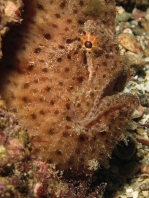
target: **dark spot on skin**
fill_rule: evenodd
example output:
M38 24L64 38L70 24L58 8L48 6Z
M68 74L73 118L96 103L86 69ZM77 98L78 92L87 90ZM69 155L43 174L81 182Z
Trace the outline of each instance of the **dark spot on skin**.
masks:
M38 89L32 89L33 94L34 93L37 93L38 91Z
M40 97L39 101L40 99L40 102L42 102L44 101L43 97Z
M63 132L63 137L68 137L70 135L66 132Z
M90 48L88 49L92 48L92 43L90 41L86 41L84 44L86 48Z
M95 50L94 53L95 57L100 57L102 55L102 51L100 50Z
M105 141L106 144L109 144L110 141L107 139Z
M71 70L67 67L65 69L66 74L67 73Z
M44 63L46 61L42 60L39 60L40 63Z
M48 132L51 136L52 135L54 134L54 130L53 129L49 129Z
M78 20L78 24L83 25L84 23L84 21L80 20Z
M78 82L81 83L82 83L84 79L83 76L78 76L80 77L77 77Z
M96 151L96 149L92 149L92 153L95 153Z
M74 158L72 157L68 160L68 164L71 165L74 163Z
M93 97L94 97L94 93L92 92L90 92L90 96Z
M100 159L100 156L104 156L104 153L100 152L99 157Z
M43 68L42 71L42 72L47 73L48 71L48 69L47 68Z
M60 14L55 14L56 19L57 18L61 18Z
M106 0L104 1L108 4L111 0Z
M29 83L24 83L24 89L25 89L29 87Z
M70 110L70 104L68 102L66 105L66 109L69 110Z
M56 24L52 24L52 27L57 28L58 26Z
M82 142L86 141L87 140L87 136L83 134L80 134L79 136L79 140Z
M50 40L51 39L51 35L49 33L45 33L44 36L44 37L46 40Z
M75 152L76 154L80 154L80 149L79 148L75 150Z
M104 74L103 77L104 78L107 76Z
M66 116L66 120L70 122L71 121L71 117L70 116Z
M52 159L48 159L47 161L49 164L53 163L53 160Z
M107 62L103 61L102 65L103 63L103 66L107 66Z
M80 29L79 31L78 29L78 33L82 35L82 34L85 35L86 35L86 32L84 30Z
M84 169L84 165L82 164L80 164L79 169L79 170L83 170Z
M67 27L63 30L68 31L69 31L69 28Z
M43 6L41 4L37 4L37 8L40 10L44 10Z
M109 54L105 54L105 58L108 59L109 58Z
M59 110L55 110L54 113L56 115L60 114L59 113Z
M99 134L102 138L103 137L107 135L107 133L103 131L104 132L100 132Z
M82 2L81 0L79 3L80 6L83 6L84 4L83 0Z
M74 88L73 85L70 85L69 88L71 90Z
M76 51L75 50L74 55L77 55L78 53L78 51Z
M42 110L41 110L38 112L42 115L45 115L45 112Z
M65 5L66 5L65 2L63 2L60 4L60 8L63 9L64 9Z
M87 101L86 106L89 106L91 104L88 102Z
M68 130L72 128L71 127L70 125L66 125L65 128L66 129Z
M31 113L31 118L34 119L36 119L37 116L33 113L32 115Z
M74 41L71 39L66 39L66 43L69 44L70 44Z
M73 9L73 13L76 14L79 12L75 9L74 11Z
M67 19L68 24L69 23L72 23L72 20L71 19Z
M62 155L62 152L60 150L56 150L55 153L58 155Z
M55 104L53 100L51 100L50 103L52 105L54 105Z
M40 53L41 49L40 48L36 48L34 51L34 53Z
M82 163L85 161L84 158L79 158L79 161Z
M62 58L60 56L58 59L57 57L57 62L61 62L62 60Z
M48 92L51 90L51 87L48 86L44 89Z
M28 70L31 71L33 71L34 67L35 66L31 64L31 65L28 66Z
M59 45L59 49L64 49L66 48L62 45Z
M80 103L77 103L77 108L78 108L82 105Z
M83 53L83 62L86 66L87 63L87 60L86 53Z
M37 84L39 82L38 79L35 79L34 82L35 83Z
M54 1L55 0L49 0L49 3L52 5Z
M73 40L77 41L81 41L82 40L78 37L77 37Z
M26 97L22 97L23 102L27 103L28 102L28 98Z
M63 82L59 82L59 85L62 86L63 86Z
M70 61L71 57L68 53L67 58L68 59L69 59Z

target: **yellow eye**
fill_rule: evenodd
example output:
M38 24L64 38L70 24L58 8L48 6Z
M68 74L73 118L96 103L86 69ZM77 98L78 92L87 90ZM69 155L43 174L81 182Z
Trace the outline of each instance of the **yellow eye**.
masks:
M91 51L92 51L92 49L96 47L96 36L95 35L91 35L90 33L87 34L82 36L81 40L82 46L84 49L84 50Z

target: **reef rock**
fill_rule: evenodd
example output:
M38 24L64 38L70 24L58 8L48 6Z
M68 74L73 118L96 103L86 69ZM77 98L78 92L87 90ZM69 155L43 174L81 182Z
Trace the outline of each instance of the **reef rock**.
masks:
M20 10L22 9L23 5L22 1L20 0L15 1L15 0L10 1L8 0L1 0L0 3L0 60L2 56L2 50L1 52L2 44L2 38L9 29L9 27L8 27L10 24L19 23L22 21L21 16Z
M24 17L22 25L18 28L13 30L7 39L4 50L5 55L1 64L0 77L0 92L5 100L10 110L16 112L18 117L27 128L33 147L32 154L56 165L57 169L62 170L84 171L95 170L100 166L108 166L108 158L111 154L114 147L120 139L134 109L138 104L138 99L131 94L119 93L123 90L128 74L128 70L126 62L119 55L115 32L115 0L44 0L25 0Z

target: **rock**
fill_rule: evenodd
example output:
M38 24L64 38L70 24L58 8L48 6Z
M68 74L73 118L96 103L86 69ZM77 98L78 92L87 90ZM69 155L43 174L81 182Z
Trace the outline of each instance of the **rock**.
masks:
M145 62L143 58L141 58L143 57L137 54L131 53L127 52L129 53L125 53L126 58L127 56L129 66L130 68L130 75L133 75L134 76L137 72L139 69L143 69L145 65Z
M147 63L148 65L149 61L149 57L147 57L144 59L145 63Z
M145 31L149 33L149 22L148 22L144 20L141 21L141 26L143 27Z
M123 12L123 13L117 16L117 20L120 22L125 22L129 20L132 16L132 14L125 12Z
M123 33L126 33L133 34L131 29L129 28L125 28L127 29L124 29Z
M2 50L1 52L2 44L2 36L6 35L5 34L9 29L9 25L12 24L17 23L21 23L22 19L21 18L21 14L20 10L22 10L23 4L21 0L16 1L14 0L11 1L7 0L1 0L0 3L0 60L2 56Z
M146 14L145 18L147 21L148 23L149 21L149 13L147 13L147 16Z
M140 44L137 39L136 39L134 35L127 33L123 33L119 35L118 38L119 43L128 50L133 52L137 54L142 54L143 56L144 52Z
M134 34L134 35L141 36L145 33L145 30L142 28L138 26L134 26L136 27L132 28L132 30Z
M149 49L146 49L144 52L146 57L149 57Z

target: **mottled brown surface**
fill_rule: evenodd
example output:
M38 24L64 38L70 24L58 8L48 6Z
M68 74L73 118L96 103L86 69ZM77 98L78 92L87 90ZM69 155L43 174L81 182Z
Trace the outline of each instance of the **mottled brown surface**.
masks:
M88 169L95 170L100 165L107 166L107 159L120 138L130 118L131 113L138 103L137 98L130 94L118 93L123 90L128 73L126 65L119 56L118 49L115 39L115 4L114 0L105 1L103 0L57 0L53 1L31 0L33 1L25 0L26 5L24 13L24 20L20 29L14 30L8 40L9 45L4 49L5 55L1 68L0 75L1 92L9 108L17 113L18 117L27 128L34 147L33 154L46 159L51 163L55 163L58 169L65 170L70 169L82 171Z

